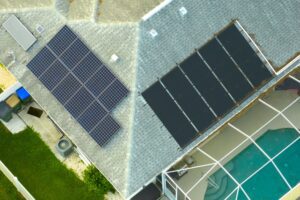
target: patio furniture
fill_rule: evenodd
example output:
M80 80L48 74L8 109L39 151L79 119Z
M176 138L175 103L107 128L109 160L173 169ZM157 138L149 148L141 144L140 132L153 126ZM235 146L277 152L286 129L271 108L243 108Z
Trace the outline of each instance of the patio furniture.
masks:
M183 161L180 162L170 169L170 171L173 171L177 170L179 171L169 173L169 174L171 177L176 179L177 180L178 180L184 175L187 173L188 173L188 165Z
M0 119L1 119L6 122L10 121L12 118L12 111L10 107L3 101L1 102L0 103Z
M12 95L8 97L5 101L8 106L12 109L12 111L16 113L21 110L22 106L20 99L18 98L16 94L12 94Z

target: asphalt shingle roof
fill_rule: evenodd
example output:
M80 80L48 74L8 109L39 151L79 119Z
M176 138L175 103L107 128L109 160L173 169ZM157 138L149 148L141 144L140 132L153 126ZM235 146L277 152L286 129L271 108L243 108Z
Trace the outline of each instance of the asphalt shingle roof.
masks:
M174 0L148 20L134 23L96 23L92 20L88 21L69 21L54 9L35 9L15 13L31 31L35 33L36 24L42 24L45 28L45 32L39 37L36 45L27 53L20 49L1 27L0 32L0 46L3 50L0 58L4 57L4 53L11 49L15 52L18 62L9 68L36 100L84 153L88 156L104 175L110 179L113 184L124 197L128 198L165 168L189 150L211 132L211 130L181 151L178 145L142 97L140 93L173 68L175 64L180 62L198 48L204 44L234 19L238 20L257 42L268 59L278 67L282 65L299 50L300 42L299 38L300 26L299 15L300 0L277 1L269 0L262 1L256 0L232 0L210 1L188 0ZM68 24L109 67L125 84L130 89L130 94L115 110L113 115L121 124L123 128L105 148L100 148L85 132L80 126L28 69L25 65L55 34L64 24ZM110 57L114 53L120 57L120 61L116 63L110 63ZM185 6L188 12L183 18L178 11L181 6ZM9 13L0 13L0 24L8 18ZM149 32L153 28L159 34L153 39Z

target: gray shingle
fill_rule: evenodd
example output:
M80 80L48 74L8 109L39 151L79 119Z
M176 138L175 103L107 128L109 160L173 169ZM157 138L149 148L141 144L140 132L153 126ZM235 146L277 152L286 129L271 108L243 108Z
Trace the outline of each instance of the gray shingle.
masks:
M146 21L142 21L136 24L98 24L91 22L83 21L69 24L72 29L79 34L91 49L99 56L130 90L130 95L115 110L113 114L122 127L121 131L109 142L105 148L100 148L71 117L47 90L23 64L13 65L10 69L19 80L50 115L63 129L77 146L81 148L86 154L114 185L123 196L128 197L179 157L189 150L204 138L199 138L182 151L145 101L138 93L143 91L185 58L192 53L194 49L204 45L216 33L230 23L232 19L238 19L248 32L256 34L254 38L261 47L264 54L277 66L281 66L293 55L299 50L300 42L299 38L300 26L298 9L300 5L299 0L276 1L270 0L261 1L257 0L230 0L210 1L188 0L175 0L158 13ZM46 31L29 53L28 59L35 55L66 21L56 10L47 9L22 12L16 14L26 23L30 30L34 30L36 24L43 24ZM7 50L7 43L15 53L17 58L23 58L24 54L4 32L0 32L0 49ZM116 63L109 63L111 54L116 54L120 57L120 61ZM181 17L178 10L181 6L185 6L188 12L185 17ZM158 33L157 37L153 39L148 32L154 28ZM4 21L9 15L0 13L0 23ZM54 20L49 20L50 15Z

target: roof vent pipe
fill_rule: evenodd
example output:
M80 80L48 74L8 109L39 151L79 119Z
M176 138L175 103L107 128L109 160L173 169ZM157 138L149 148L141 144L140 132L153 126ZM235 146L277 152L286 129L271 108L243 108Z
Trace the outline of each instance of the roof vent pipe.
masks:
M180 15L183 17L187 14L187 9L185 7L181 7L179 10Z
M151 29L149 32L149 33L153 39L154 38L157 37L158 34L156 30L155 29Z

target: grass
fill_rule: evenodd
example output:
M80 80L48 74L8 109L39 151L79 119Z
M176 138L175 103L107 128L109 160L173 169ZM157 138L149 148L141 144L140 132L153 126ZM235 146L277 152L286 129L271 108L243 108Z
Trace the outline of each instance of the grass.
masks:
M4 174L0 172L0 199L11 200L26 200L23 197L17 190L12 183L8 180Z
M78 200L100 200L104 199L104 195L101 191L95 192L89 189L87 185L83 181L78 178L74 172L66 168L54 155L48 147L32 129L28 128L20 133L13 136L0 122L0 159L11 171L27 189L37 200L63 200L67 199Z

